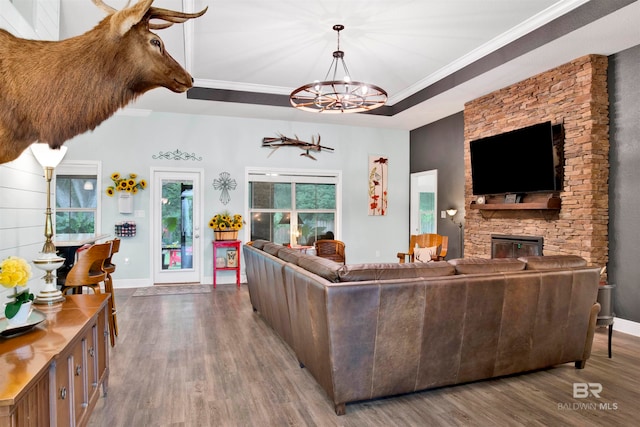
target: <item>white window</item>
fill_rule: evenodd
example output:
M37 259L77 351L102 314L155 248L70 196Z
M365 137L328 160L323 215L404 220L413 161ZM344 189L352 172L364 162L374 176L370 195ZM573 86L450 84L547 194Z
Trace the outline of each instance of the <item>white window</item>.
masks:
M92 234L100 232L100 183L98 179L100 175L100 164L96 162L88 162L64 161L56 168L55 191L55 234L82 234L87 233Z
M340 172L336 171L253 169L247 169L248 223L251 240L264 239L277 243L294 246L311 245L320 238L337 239L339 234L341 189Z

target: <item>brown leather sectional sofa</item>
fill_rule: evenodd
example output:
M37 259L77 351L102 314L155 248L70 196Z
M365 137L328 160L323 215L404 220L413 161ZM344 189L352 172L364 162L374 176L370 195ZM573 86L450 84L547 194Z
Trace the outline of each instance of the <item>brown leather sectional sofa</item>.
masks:
M337 415L345 414L347 403L525 372L571 362L583 369L590 354L599 306L597 299L599 268L587 266L585 260L576 256L555 256L514 259L461 259L428 263L343 265L269 242L256 241L243 246L250 298L254 309L294 351L301 365L306 367L334 403Z

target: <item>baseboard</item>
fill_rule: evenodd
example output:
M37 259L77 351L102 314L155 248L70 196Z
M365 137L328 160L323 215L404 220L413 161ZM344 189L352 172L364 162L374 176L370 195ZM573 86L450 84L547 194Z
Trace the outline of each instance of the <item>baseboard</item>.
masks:
M118 280L114 278L114 282L113 285L115 289L136 288L153 286L153 282L150 278L138 279L122 279ZM218 276L217 284L223 285L230 284L236 284L235 275L231 276L232 275L224 276ZM213 276L204 276L202 284L212 285L213 281ZM241 274L241 283L246 283L246 276Z
M136 288L152 286L153 282L149 278L139 279L124 279L118 280L114 278L113 281L113 285L115 289Z
M236 280L235 275L218 275L217 281L216 285L227 284L237 284ZM206 276L203 278L204 284L213 285L213 276ZM246 275L240 274L240 280L241 284L245 283L247 282Z
M617 331L635 336L640 337L640 323L624 319L618 318L614 318L613 329Z

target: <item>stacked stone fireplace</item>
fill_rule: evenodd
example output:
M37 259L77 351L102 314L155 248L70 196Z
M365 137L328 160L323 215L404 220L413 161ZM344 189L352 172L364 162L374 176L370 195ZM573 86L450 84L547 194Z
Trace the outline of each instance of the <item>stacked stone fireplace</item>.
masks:
M571 254L582 256L592 265L605 266L608 258L608 215L609 131L607 77L607 56L588 55L467 103L464 111L465 133L465 218L464 249L465 257L489 258L492 254L491 236L497 234L511 236L538 236L544 239L544 255ZM564 147L564 177L562 189L556 194L561 200L560 210L542 212L534 210L482 211L468 208L478 198L472 194L469 143L473 140L540 123L546 121L563 125L565 134Z

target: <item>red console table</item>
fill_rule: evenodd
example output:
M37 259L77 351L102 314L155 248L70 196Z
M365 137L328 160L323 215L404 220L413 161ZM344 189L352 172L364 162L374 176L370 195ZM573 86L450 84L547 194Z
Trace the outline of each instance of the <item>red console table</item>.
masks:
M214 290L216 287L216 281L217 283L216 275L217 271L226 270L236 270L236 282L238 287L240 287L240 248L241 240L232 240L228 241L222 240L216 240L212 242L213 246L213 284ZM227 255L225 250L225 267L218 267L216 262L217 260L217 253L218 249L226 249L227 251L231 249L236 249L236 266L231 266L233 267L226 266Z

